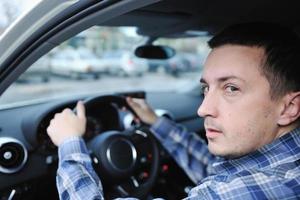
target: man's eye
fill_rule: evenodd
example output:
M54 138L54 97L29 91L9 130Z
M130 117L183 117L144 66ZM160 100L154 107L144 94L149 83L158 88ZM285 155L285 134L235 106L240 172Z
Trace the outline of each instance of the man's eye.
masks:
M207 85L202 85L201 88L201 92L204 96L208 91L209 89Z
M239 88L236 87L231 85L229 85L225 87L226 92L230 92L231 93L239 91Z

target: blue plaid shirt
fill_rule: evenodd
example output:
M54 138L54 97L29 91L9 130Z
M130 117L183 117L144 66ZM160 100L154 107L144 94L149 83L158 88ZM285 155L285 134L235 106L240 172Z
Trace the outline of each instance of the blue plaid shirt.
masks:
M160 118L151 128L152 131L171 155L175 158L176 162L185 170L188 175L197 185L189 193L187 199L191 200L196 199L209 199L213 200L218 199L255 199L259 200L264 199L300 199L300 128L296 129L254 152L238 159L227 160L213 156L208 152L207 145L197 135L189 132L183 127L165 118ZM92 168L91 160L84 142L81 138L76 138L67 139L59 148L59 166L57 174L57 183L60 199L103 199L103 192L100 180Z

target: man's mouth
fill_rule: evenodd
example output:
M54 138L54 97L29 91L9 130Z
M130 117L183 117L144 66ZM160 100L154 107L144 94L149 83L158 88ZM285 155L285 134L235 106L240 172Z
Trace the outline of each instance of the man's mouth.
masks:
M222 133L222 131L214 128L206 128L206 136L208 139L212 139L217 137L221 135Z

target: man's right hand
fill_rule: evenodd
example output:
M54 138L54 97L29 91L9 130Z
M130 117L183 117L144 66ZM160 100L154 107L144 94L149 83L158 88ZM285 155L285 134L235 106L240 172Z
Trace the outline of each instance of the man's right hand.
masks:
M69 138L76 136L80 137L84 135L86 127L86 122L85 109L84 105L81 101L79 102L78 102L76 107L77 113L76 115L72 110L68 109L65 109L60 113L55 114L55 117L51 120L50 124L47 129L47 132L53 143L57 146L58 146L62 143Z
M127 102L131 108L135 111L139 118L145 123L151 125L155 123L158 118L158 117L153 110L147 103L144 99L141 99L128 97L126 98Z

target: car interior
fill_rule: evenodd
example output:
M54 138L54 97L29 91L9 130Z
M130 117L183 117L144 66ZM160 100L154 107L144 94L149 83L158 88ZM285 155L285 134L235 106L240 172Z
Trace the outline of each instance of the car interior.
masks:
M193 0L180 1L162 0L133 0L73 1L45 0L19 19L0 39L0 132L0 199L59 199L55 181L58 162L57 147L52 143L47 133L47 128L54 115L66 108L74 109L77 101L83 100L87 111L87 126L84 138L88 146L95 170L101 178L106 199L131 196L146 200L158 197L166 199L183 199L195 184L176 163L165 149L155 140L146 124L135 122L135 114L125 101L125 97L143 98L154 108L157 115L168 118L184 126L189 130L196 133L205 140L205 132L202 118L197 115L197 110L203 99L199 83L204 60L209 52L206 42L221 29L231 24L255 21L275 22L291 27L298 32L300 27L298 10L300 6L295 0L286 2L266 0L239 1L237 0L223 1ZM62 56L64 52L78 51L88 44L98 57L95 65L89 61L62 64L56 69L50 66L57 54ZM30 82L22 80L28 71L49 61L51 77L40 81L34 80ZM125 50L135 56L135 60L123 61L133 65L124 68L123 64L101 59L101 55L111 51ZM180 61L180 66L168 61L182 52L199 56L194 68L188 59ZM133 141L136 151L135 160L127 160L125 143L128 138ZM110 159L105 156L110 149ZM90 38L101 38L95 42ZM42 74L49 73L42 70Z

